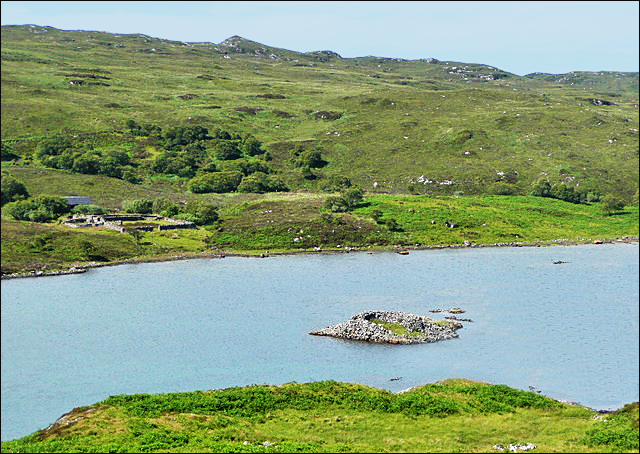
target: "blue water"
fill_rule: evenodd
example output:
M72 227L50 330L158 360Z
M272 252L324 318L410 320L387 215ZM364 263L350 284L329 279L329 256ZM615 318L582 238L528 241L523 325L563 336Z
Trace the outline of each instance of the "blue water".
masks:
M600 409L614 409L639 399L638 243L625 244L514 248L450 249L412 252L405 256L392 253L286 256L263 258L205 259L108 267L77 275L2 281L1 364L1 440L15 439L46 427L74 407L89 405L116 394L155 393L214 389L255 384L299 383L329 379L359 383L395 391L458 376L527 390L532 385L548 396ZM403 311L440 318L448 314L430 314L429 309L464 308L461 317L474 319L458 332L460 338L429 344L405 345L378 345L308 335L310 331L338 323L362 311L374 309ZM557 265L554 260L570 262Z

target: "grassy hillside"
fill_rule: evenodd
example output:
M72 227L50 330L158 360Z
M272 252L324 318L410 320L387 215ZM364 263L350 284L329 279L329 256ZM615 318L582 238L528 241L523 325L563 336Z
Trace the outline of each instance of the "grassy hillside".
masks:
M175 42L142 35L121 35L30 26L2 26L2 166L4 183L10 175L23 183L30 197L41 195L84 195L106 210L119 211L128 200L164 198L183 205L190 200L204 200L218 207L219 222L193 231L148 233L141 241L105 230L80 231L56 225L11 220L2 210L2 273L65 267L80 263L148 259L195 253L279 251L403 246L464 245L638 236L638 74L616 72L514 75L488 65L372 57L344 58L330 51L303 53L266 46L235 36L219 44ZM363 188L366 200L344 213L325 208L326 199L350 186ZM528 195L541 178L553 186L584 196L580 204ZM628 206L609 217L599 201L613 195ZM241 186L212 191L211 177L225 174Z
M152 395L144 394L114 396L90 406L78 408L64 415L49 427L16 441L2 442L2 452L500 452L499 447L508 451L510 445L533 445L538 452L638 452L638 404L630 404L613 414L601 414L581 406L565 404L531 392L520 391L506 386L453 379L415 388L399 394L364 386L331 381L277 386L254 386L211 391Z
M102 228L76 229L62 225L17 221L5 217L2 221L2 274L34 270L47 271L92 263L111 263L129 260L151 260L196 254L246 253L256 255L280 252L328 250L344 251L350 248L371 250L401 246L406 248L450 245L533 244L554 244L557 240L585 242L623 237L639 237L638 206L629 206L613 215L604 215L600 203L576 204L548 198L525 196L442 196L370 194L351 212L333 213L324 208L326 199L333 195L324 193L271 193L267 194L233 194L199 195L218 206L219 218L215 224L192 230L147 232L139 243L133 237ZM88 195L100 206L119 206L127 198L161 197L176 200L196 196L162 184L155 186L135 185L108 177L74 176L44 169L12 168L11 174L30 183L29 190L33 196L55 192L58 187ZM390 227L388 220L394 220L395 229ZM456 224L454 228L447 227L447 222Z
M495 194L495 183L508 183L515 193L525 194L535 180L544 175L554 183L563 182L630 198L638 189L638 73L572 73L564 75L531 74L523 78L486 65L370 57L344 59L331 52L302 53L273 48L236 37L219 44L174 42L141 35L117 35L99 32L65 31L39 26L2 26L2 140L28 161L43 139L64 132L77 146L122 150L134 155L139 150L157 151L158 145L126 133L126 123L129 119L166 128L178 125L201 125L211 130L220 128L242 135L251 134L262 142L273 158L269 165L294 190L318 190L330 184L332 177L346 177L366 190L402 193L410 190L428 194ZM290 151L300 145L321 152L328 165L313 170L313 178L304 178L291 161Z

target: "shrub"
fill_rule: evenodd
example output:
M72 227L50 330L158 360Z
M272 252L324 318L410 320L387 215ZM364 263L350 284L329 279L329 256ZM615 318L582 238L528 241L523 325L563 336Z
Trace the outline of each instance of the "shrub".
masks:
M288 191L288 189L284 183L277 179L271 177L265 173L261 172L257 172L243 178L240 184L237 188L237 192L252 193L260 193L282 191Z
M66 137L62 136L57 136L50 139L40 143L39 148L37 155L38 158L41 159L46 156L54 156L59 155L73 147L72 143Z
M607 194L602 200L601 208L604 214L608 216L622 211L625 205L624 201L618 197L610 194Z
M255 172L270 173L269 167L262 162L258 160L249 160L243 158L237 159L220 162L218 166L220 171L238 171L242 172L246 176L255 173Z
M241 182L243 177L242 173L238 171L222 171L205 174L192 178L187 184L187 189L194 193L223 193L235 191Z
M29 194L26 188L23 183L12 176L8 175L2 175L1 184L1 206L3 206L7 203L28 198Z
M71 211L72 213L98 215L105 214L105 210L101 207L97 205L91 204L81 204L83 205L78 205L72 208Z
M389 218L385 223L385 225L389 231L395 232L399 232L403 230L394 218Z
M123 210L128 213L150 214L153 209L153 201L149 199L139 199L137 200L131 200L123 202Z
M342 192L342 196L347 203L350 209L354 208L362 202L364 197L364 192L361 188L357 187L351 187Z
M70 208L65 200L59 197L45 195L41 195L34 198L12 202L8 203L5 208L6 212L16 220L20 220L36 222L47 222L56 219L62 215L69 212Z
M198 125L194 126L184 126L171 128L162 135L165 141L165 148L171 150L175 150L179 149L183 146L202 140L206 140L208 137L208 129Z
M175 203L168 199L164 198L158 198L153 201L152 208L152 213L157 213L161 215L166 217L170 217L174 216L179 213L180 207Z
M330 196L325 201L325 208L326 208L333 212L345 212L349 210L349 206L344 198L339 196Z
M186 178L190 178L194 176L198 167L194 156L187 152L168 151L156 157L151 167L154 172L166 174L171 174Z
M216 207L205 201L201 200L191 200L185 206L181 215L185 214L189 215L191 221L198 225L206 225L211 224L218 220L219 216ZM179 219L180 215L178 215Z
M529 195L540 197L551 197L553 196L551 183L545 179L540 179L533 185Z
M20 158L20 156L14 153L12 149L9 145L2 143L1 146L1 161L9 161L16 160Z
M240 147L242 153L246 156L250 157L254 156L259 155L265 152L262 148L262 143L253 137L248 135L243 141Z
M297 167L320 168L326 165L327 163L322 157L320 151L310 150L306 150L301 152L294 161L294 165Z
M238 142L229 140L227 141L221 141L217 143L214 147L214 154L217 159L222 160L233 160L238 159L242 157L242 151L240 150Z

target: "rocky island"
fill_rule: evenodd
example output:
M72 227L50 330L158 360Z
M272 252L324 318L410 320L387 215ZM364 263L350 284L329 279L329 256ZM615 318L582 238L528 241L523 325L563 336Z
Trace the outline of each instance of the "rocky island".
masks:
M403 344L426 343L458 337L456 330L463 326L460 322L453 320L435 320L430 318L409 313L392 311L364 311L341 323L327 327L323 329L309 332L313 335L328 336L345 339L382 343Z

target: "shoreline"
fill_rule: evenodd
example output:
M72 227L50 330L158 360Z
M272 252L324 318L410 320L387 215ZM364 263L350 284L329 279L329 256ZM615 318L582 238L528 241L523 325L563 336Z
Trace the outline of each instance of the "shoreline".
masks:
M631 243L639 242L640 236L627 236L612 239L570 239L540 240L528 242L515 242L484 244L468 243L464 244L438 245L397 246L378 247L373 250L371 246L365 247L351 247L324 249L317 248L313 249L278 251L273 252L267 251L260 253L218 251L220 252L206 252L186 253L168 256L163 256L117 261L104 263L94 262L72 265L68 268L50 271L30 271L19 273L13 273L1 276L0 280L55 276L84 273L91 269L112 266L132 264L165 262L194 259L204 259L232 257L265 258L272 256L284 256L304 254L343 254L353 252L379 253L384 252L400 252L406 254L410 251L450 249L482 248L495 247L543 247L597 244Z

